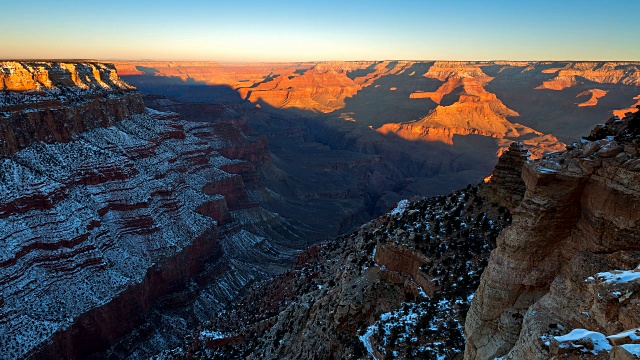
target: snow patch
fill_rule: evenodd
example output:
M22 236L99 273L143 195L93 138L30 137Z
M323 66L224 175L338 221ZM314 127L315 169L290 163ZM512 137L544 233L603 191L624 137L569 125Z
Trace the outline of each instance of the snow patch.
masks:
M621 346L623 348L633 355L640 357L640 344L626 344Z
M396 206L389 214L394 216L400 214L404 213L404 212L407 208L409 204L409 201L406 199L399 201Z
M612 347L606 337L606 336L601 333L578 328L573 330L568 334L561 336L555 336L554 339L562 344L560 344L560 348L569 348L570 346L577 347L582 346L579 344L574 344L588 339L593 343L593 348L590 353L596 354L601 351L610 351Z
M636 269L632 270L614 270L607 272L602 272L595 275L595 278L607 284L624 284L640 280L640 264ZM590 280L593 278L589 278L586 280Z
M213 340L222 339L229 336L226 334L221 332L208 330L204 330L200 332L200 338L203 340Z

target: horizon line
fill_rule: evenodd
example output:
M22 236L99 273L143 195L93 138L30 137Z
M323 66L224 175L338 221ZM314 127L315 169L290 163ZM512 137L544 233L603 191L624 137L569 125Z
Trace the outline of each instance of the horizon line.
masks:
M19 62L99 62L103 63L114 62L193 62L208 63L231 64L243 64L260 63L264 64L285 63L336 63L379 62L391 62L395 61L416 62L468 62L472 63L495 62L526 62L530 63L543 62L617 62L640 63L640 60L613 59L605 60L572 59L552 60L548 59L542 60L524 60L502 59L480 60L462 60L440 59L400 59L352 60L254 60L236 60L232 61L226 60L185 60L173 59L169 60L147 59L107 59L83 58L0 58L0 62L8 62L12 61Z

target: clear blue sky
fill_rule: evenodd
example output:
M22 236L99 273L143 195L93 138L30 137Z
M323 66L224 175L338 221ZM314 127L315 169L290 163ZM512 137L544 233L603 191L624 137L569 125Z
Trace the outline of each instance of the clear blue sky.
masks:
M516 0L439 1L377 0L280 1L130 0L97 1L93 0L44 0L14 1L0 0L0 58L64 58L247 61L370 60L394 59L479 60L501 59L524 60L640 60L640 0L601 1L547 0L536 1Z

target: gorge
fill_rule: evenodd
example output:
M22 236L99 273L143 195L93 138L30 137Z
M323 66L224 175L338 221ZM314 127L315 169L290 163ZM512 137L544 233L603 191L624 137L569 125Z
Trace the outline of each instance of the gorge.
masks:
M610 358L587 346L563 345L562 336L577 328L609 336L638 327L636 279L622 284L606 280L638 266L638 115L632 115L640 83L639 63L587 62L415 62L409 61L231 64L187 62L82 62L6 61L0 63L0 236L2 244L0 299L1 358L178 358L185 357L312 358L414 357L542 359L561 354ZM624 342L616 340L610 356L622 353ZM608 118L584 140L574 141Z

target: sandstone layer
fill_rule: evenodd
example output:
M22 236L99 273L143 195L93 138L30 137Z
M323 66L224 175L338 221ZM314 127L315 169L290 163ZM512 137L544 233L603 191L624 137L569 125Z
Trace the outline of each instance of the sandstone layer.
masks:
M492 359L499 356L508 359L546 359L561 356L576 356L596 358L609 358L609 351L634 339L617 334L640 326L638 315L638 276L623 277L640 263L639 237L640 229L639 149L638 145L640 117L636 115L622 120L614 117L604 125L599 126L585 139L567 147L567 152L552 154L525 164L522 176L527 189L523 199L513 213L513 223L499 235L496 249L492 253L466 320L465 331L467 341L465 359ZM623 351L618 349L611 352L612 356Z
M635 66L625 69L624 66L630 64L619 62L578 62L566 64L564 68L552 68L543 70L544 73L556 75L553 79L546 81L539 87L540 89L561 90L575 85L584 79L597 83L603 84L610 83L617 83L633 85L637 86L640 85L640 70Z
M430 142L437 141L452 145L454 135L480 135L499 139L502 146L499 155L507 148L503 146L520 138L526 139L533 157L539 157L545 152L562 150L564 145L551 135L545 135L528 127L518 124L511 123L507 118L520 116L517 112L507 107L498 99L496 95L485 90L486 85L494 79L483 72L481 67L470 64L443 62L435 62L423 76L445 82L434 92L418 92L410 94L412 98L430 98L439 105L427 116L417 121L402 124L388 123L376 130L383 134L394 134L404 139L412 141L425 141ZM440 105L444 97L451 95L458 87L461 91L456 95L458 99L453 104L444 106Z
M637 96L632 99L637 100L636 103L631 106L630 107L618 110L614 110L613 114L618 117L621 118L625 117L628 113L633 113L638 111L639 110L638 106L640 106L640 95Z
M583 102L578 104L579 107L594 106L598 105L598 99L607 95L608 91L599 89L592 89L581 93L576 96L579 97L583 96L587 96L591 97L587 100ZM615 116L615 111L614 114Z

